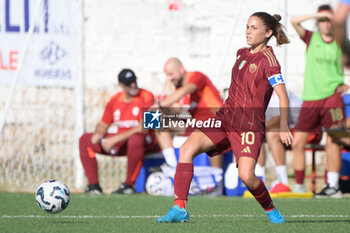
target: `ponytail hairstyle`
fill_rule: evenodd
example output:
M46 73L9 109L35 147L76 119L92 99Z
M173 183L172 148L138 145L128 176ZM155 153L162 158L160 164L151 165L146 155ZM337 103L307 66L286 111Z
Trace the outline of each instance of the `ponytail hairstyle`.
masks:
M275 36L277 46L279 46L283 44L286 44L290 42L287 36L283 30L284 26L279 22L281 20L281 16L277 14L275 14L272 16L269 14L265 12L257 12L253 14L250 16L255 16L261 19L263 22L265 26L267 31L270 30L272 30L273 34L271 35ZM272 36L268 38L267 42L269 41Z

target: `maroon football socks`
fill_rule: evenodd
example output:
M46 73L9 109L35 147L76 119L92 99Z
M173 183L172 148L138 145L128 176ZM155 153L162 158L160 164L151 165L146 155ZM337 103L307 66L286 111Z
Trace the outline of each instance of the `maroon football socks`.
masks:
M193 176L193 163L178 163L174 179L174 186L175 200L174 205L179 205L180 208L185 208L186 206L186 199L187 201L190 186Z

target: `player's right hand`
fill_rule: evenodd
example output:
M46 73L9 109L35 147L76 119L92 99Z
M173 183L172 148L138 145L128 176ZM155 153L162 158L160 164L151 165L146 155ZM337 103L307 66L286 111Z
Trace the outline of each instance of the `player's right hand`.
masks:
M293 140L293 136L288 126L281 126L280 129L280 136L282 143L286 145L287 146L293 145L292 144Z

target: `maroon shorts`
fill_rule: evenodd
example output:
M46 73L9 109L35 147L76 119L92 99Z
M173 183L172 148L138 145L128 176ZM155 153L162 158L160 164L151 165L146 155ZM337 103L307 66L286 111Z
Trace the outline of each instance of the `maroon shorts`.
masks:
M319 132L321 129L321 127L327 128L336 127L340 127L344 119L344 105L342 97L336 93L331 96L327 98L319 100L311 101L304 101L302 105L295 130L297 131L314 132Z
M260 149L264 138L264 135L261 133L253 131L245 131L241 129L232 128L223 126L223 127L213 130L206 130L200 129L215 145L215 149L206 153L210 156L213 156L224 153L232 149L237 165L239 161L239 158L244 156L254 158L256 161L260 153Z

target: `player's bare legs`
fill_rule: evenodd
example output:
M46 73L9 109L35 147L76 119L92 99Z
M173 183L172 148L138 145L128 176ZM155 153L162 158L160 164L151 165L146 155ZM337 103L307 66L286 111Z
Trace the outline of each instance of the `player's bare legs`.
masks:
M167 148L169 148L173 147L172 138L171 132L167 131L155 131L155 134L160 147L163 150Z
M281 141L278 129L276 130L272 130L268 132L266 132L266 139L270 150L275 162L275 169L277 178L276 181L270 186L272 187L271 192L276 192L274 193L283 192L287 192L291 190L288 186L288 175L287 171L286 160L285 149Z
M294 134L294 140L292 145L293 155L293 159L295 175L295 179L296 183L293 188L293 192L306 192L304 184L305 170L305 147L309 133L307 132L296 131Z
M276 210L274 206L270 195L265 185L254 173L256 161L253 157L246 157L244 156L239 158L238 166L238 170L239 176L242 181L247 187L250 192L263 208L264 208L265 212L272 222L275 222L271 220L271 219L278 218L278 221L274 223L281 223L285 222L284 217Z
M261 166L265 166L266 160L266 153L264 145L262 145L260 150L260 154L258 158L257 164L259 164Z
M333 142L331 137L327 134L326 143L326 154L327 174L326 181L327 187L325 188L329 187L329 189L334 189L332 190L335 194L331 196L334 197L338 198L342 196L341 192L339 190L339 174L341 167L341 149L339 145ZM325 196L323 195L319 195L324 191L320 191L322 192L315 195L316 198L323 197Z
M285 149L280 139L279 132L270 131L272 132L266 132L266 137L268 145L275 162L276 166L281 166L286 164L285 161Z
M168 148L173 148L173 144L171 132L167 131L156 131L156 136L160 146L163 152ZM223 155L216 155L218 156L210 157L209 156L210 164L213 168L214 167L222 168L223 159Z
M255 168L256 161L253 158L249 157L240 157L239 160L238 166L238 170L239 176L242 181L247 187L249 190L253 190L254 189L259 185L260 179L257 177L256 177L254 172Z
M218 156L210 157L209 156L210 164L213 167L222 168L223 160L223 155L216 155Z
M198 130L195 130L189 137L186 141L180 148L179 164L180 163L193 163L193 159L199 154L210 150L214 148L214 145L212 141L202 132Z
M339 173L339 172L341 168L341 150L340 146L332 141L331 137L327 135L326 144L327 163L327 166L328 172L335 172Z

